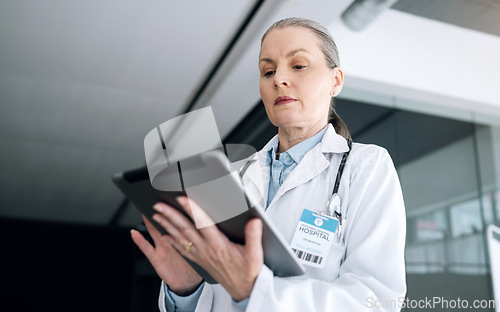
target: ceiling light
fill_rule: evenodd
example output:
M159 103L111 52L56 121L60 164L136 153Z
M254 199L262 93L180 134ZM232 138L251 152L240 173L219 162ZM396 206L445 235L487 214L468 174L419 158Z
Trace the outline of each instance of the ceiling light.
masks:
M358 31L364 30L368 25L372 22L385 10L394 4L398 0L355 0L342 14L341 16L344 22L347 26L353 30Z

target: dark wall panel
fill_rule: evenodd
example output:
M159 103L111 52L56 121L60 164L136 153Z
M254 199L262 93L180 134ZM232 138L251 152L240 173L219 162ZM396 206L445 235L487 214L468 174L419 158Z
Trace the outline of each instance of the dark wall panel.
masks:
M138 256L138 251L131 240L127 229L111 229L107 228L7 220L0 220L0 234L2 245L0 291L2 298L0 310L5 311L130 311L134 259Z

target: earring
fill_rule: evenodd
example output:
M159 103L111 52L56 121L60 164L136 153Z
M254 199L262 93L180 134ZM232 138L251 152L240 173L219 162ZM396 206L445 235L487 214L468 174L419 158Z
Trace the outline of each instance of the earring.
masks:
M335 91L332 91L331 96L332 97L336 96L335 95Z

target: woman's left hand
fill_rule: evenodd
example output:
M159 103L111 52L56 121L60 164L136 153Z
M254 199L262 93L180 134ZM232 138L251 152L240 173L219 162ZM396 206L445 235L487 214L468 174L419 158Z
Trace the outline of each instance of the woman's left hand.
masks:
M201 220L201 224L212 224L201 228L197 229L191 220L169 205L161 203L155 204L154 209L159 213L152 216L170 235L170 243L184 256L201 266L218 282L227 290L234 300L239 301L249 297L257 277L261 270L263 263L262 232L262 221L257 218L250 220L245 226L245 245L236 244L230 241L214 224L206 213L193 201L185 197L179 197L177 200L192 219L194 210L197 222Z

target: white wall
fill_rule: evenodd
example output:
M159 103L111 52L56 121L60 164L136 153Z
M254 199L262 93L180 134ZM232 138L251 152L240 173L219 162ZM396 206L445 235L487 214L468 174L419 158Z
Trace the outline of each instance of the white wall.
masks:
M500 119L500 99L498 93L500 66L500 38L495 36L478 32L393 10L388 10L363 32L354 32L347 28L340 19L333 20L329 27L339 47L342 67L345 73L345 88L361 91L367 91L386 96L414 100L417 106L417 102L430 103L450 108L461 109L479 114L488 114Z

